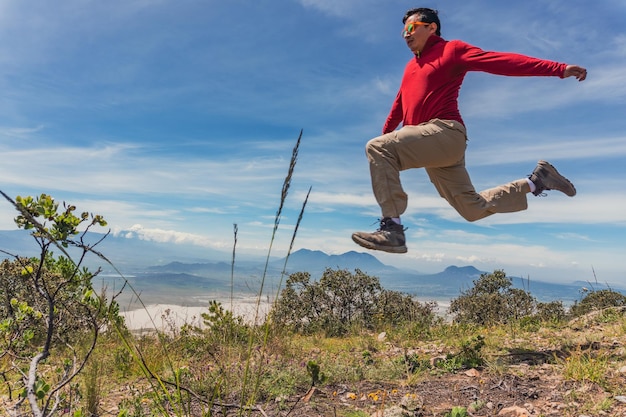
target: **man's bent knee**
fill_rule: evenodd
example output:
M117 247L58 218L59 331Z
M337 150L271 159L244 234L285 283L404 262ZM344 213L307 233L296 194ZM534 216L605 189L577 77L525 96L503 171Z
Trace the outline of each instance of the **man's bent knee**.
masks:
M375 138L370 140L366 143L365 148L366 153L372 152L371 151L371 150L377 147L377 138Z
M494 213L482 210L464 210L460 208L455 207L457 211L466 221L470 222L474 222L482 219Z
M372 139L367 142L365 147L365 151L366 155L375 157L377 155L386 154L388 146L389 140L384 135Z
M484 203L478 194L473 192L468 195L465 193L458 195L450 203L461 216L468 222L474 222L484 218L493 214L484 204Z
M467 214L460 213L463 218L467 221L470 222L475 222L485 217L483 216L479 216Z
M373 148L377 148L379 149L385 146L385 144L389 142L385 136L387 135L382 135L384 136L379 136L369 140L366 145L366 150Z

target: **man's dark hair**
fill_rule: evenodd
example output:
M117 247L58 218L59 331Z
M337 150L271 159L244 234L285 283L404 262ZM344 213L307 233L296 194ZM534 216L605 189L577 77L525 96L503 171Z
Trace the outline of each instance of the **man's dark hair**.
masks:
M441 36L441 26L437 10L428 8L415 8L407 11L402 21L404 25L409 17L415 15L419 15L419 21L427 23L436 23L437 26L436 35Z

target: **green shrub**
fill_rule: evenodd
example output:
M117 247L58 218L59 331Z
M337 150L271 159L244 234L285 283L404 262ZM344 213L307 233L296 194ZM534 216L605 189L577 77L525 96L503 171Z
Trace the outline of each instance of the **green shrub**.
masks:
M462 341L457 353L447 355L445 360L436 363L436 367L443 369L448 372L454 372L461 369L466 369L480 367L482 366L484 362L481 350L485 345L484 336L477 335L467 340Z
M611 307L622 307L626 306L626 296L620 293L610 289L605 289L601 290L596 290L588 292L584 298L579 302L575 302L570 309L570 315L577 317L584 315L592 311L605 309Z
M511 279L507 277L504 271L497 270L490 274L482 274L479 279L473 281L474 286L468 290L462 291L459 297L452 300L449 310L457 323L481 325L502 324L517 321L534 313L536 306L536 300L525 290L513 288Z
M419 322L423 326L428 326L435 320L434 305L419 303L408 295L383 289L377 277L370 276L357 269L354 273L344 270L326 269L319 281L311 281L310 273L300 272L290 275L271 313L271 317L274 324L285 327L293 331L308 334L322 331L328 336L342 336L357 327L372 330L385 325L413 322Z
M547 303L537 303L537 310L536 315L542 322L547 323L552 323L556 324L564 320L566 316L566 310L563 305L562 301L552 301Z
M95 348L101 330L111 325L123 323L115 300L108 302L105 296L96 294L91 282L99 271L92 273L81 265L89 253L99 255L94 249L102 239L95 243L86 244L87 234L91 228L108 224L101 216L83 212L77 217L75 205L63 203L62 207L50 196L42 193L38 198L17 196L14 201L0 191L3 196L12 203L19 214L14 220L19 228L29 231L40 250L38 257L26 258L15 255L0 263L0 352L11 358L12 366L2 373L4 380L18 391L24 392L26 401L17 401L10 405L10 414L19 415L29 406L33 415L49 415L61 406L65 406L66 396L60 394L64 387L74 391L72 380L82 372ZM97 381L98 373L94 372L87 391L87 407L92 410L96 409L99 396ZM76 251L78 262L72 260L65 249L70 247ZM64 256L54 257L52 248L58 249ZM84 231L77 230L82 224Z
M243 316L237 316L231 311L227 310L217 301L214 300L209 303L209 312L200 314L207 328L207 334L221 343L230 344L246 344L249 338L250 327L245 324Z

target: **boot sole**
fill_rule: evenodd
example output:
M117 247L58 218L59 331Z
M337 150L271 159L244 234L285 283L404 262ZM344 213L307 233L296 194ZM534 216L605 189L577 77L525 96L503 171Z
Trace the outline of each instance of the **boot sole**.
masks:
M406 253L407 249L406 245L400 246L392 246L378 245L374 243L367 240L361 238L353 233L352 240L358 245L368 249L382 251L390 253Z
M540 160L537 164L543 166L546 170L550 171L551 175L560 179L567 186L561 187L563 189L557 189L555 190L560 191L567 195L567 196L572 197L576 195L576 190L573 184L568 179L558 172L558 171L553 165L548 162L544 160ZM568 193L566 190L568 184L570 189Z

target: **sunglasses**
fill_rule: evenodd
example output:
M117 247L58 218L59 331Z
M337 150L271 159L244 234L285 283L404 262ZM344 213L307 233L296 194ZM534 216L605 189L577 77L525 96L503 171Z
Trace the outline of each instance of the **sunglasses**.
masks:
M416 30L418 26L427 26L431 24L432 23L424 22L409 22L411 23L407 23L401 33L403 37L409 36L413 34Z

